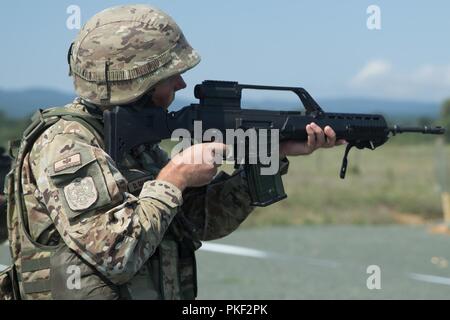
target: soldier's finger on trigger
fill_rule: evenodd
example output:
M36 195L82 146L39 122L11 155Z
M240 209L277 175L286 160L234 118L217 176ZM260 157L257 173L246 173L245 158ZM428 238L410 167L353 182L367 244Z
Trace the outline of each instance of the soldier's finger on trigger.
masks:
M207 149L208 147L208 152L211 156L211 157L210 161L217 167L221 165L223 161L224 157L226 157L228 152L228 146L222 143L209 143Z
M228 145L221 143L214 143L213 148L215 153L219 153L223 157L228 155L230 149Z
M206 164L208 165L213 164L214 160L214 156L212 150L208 148L206 149L205 149L202 155L202 164Z

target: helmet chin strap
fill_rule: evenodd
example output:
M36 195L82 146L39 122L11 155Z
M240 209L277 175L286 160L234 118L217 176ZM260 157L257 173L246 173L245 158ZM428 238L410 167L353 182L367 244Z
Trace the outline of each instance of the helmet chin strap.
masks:
M119 105L122 107L130 108L136 111L138 111L144 108L155 107L159 107L154 104L152 95L154 90L151 89L142 96L137 100L131 103L127 104ZM96 113L103 113L103 111L114 109L115 105L108 106L104 106L96 104L91 103L82 98L78 98L82 104L88 108L89 112Z
M156 106L153 100L152 93L153 95L153 89L152 89L148 91L142 96L137 100L131 103L123 105L121 105L122 107L131 108L137 111L138 111L145 108L154 107L159 107L157 106Z
M104 106L108 106L110 102L111 93L110 92L110 88L109 77L108 77L110 61L108 60L104 60L106 61L101 61L101 74L103 75L96 80L97 88L97 93L99 97L101 105Z

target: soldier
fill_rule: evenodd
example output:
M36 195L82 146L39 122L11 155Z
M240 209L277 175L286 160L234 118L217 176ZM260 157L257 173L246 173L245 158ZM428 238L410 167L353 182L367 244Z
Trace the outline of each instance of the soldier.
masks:
M69 51L70 69L79 98L50 116L42 113L36 121L48 127L33 140L34 131L29 131L27 142L23 141L16 160L16 175L8 177L15 185L15 195L9 210L10 243L22 299L194 299L197 293L195 251L201 245L200 241L220 238L234 231L252 210L243 174L239 169L232 175L221 172L212 180L217 172L217 165L210 160L200 164L188 164L188 151L201 154L203 159L212 159L214 152L225 148L224 144L212 143L194 145L171 160L158 145L142 145L132 151L122 163L115 163L104 150L102 134L102 111L118 105L128 108L169 108L176 92L186 87L181 74L197 65L201 58L189 45L177 24L164 12L146 5L128 5L107 9L94 16L82 29ZM308 143L287 142L280 146L282 171L287 172L287 155L308 154L320 147L331 147L337 144L334 131L328 127L323 131L315 124L307 125Z

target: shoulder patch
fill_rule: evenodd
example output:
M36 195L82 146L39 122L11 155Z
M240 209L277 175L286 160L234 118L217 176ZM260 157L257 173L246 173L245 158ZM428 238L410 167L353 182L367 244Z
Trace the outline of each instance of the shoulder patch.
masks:
M88 208L95 203L98 197L98 192L93 181L92 177L86 177L82 178L78 178L74 179L71 183L64 187L64 194L67 202L71 210L77 211L84 210Z
M54 172L56 173L61 171L65 169L80 165L81 163L81 157L80 152L76 154L72 155L58 161L54 163Z

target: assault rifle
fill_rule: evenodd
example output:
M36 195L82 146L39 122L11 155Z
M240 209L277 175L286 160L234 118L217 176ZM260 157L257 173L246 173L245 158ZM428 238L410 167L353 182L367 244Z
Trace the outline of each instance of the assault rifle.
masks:
M334 129L338 139L345 139L347 143L339 176L344 179L347 168L347 157L351 147L374 149L384 144L391 135L408 132L428 134L444 134L444 127L404 127L398 126L388 127L385 119L382 115L372 114L326 113L305 89L297 87L246 85L233 82L208 80L196 86L194 93L199 102L185 107L175 112L168 112L160 108L144 108L138 112L130 108L118 107L104 113L106 151L119 164L124 155L134 147L144 143L157 143L170 137L175 129L183 128L194 134L194 121L201 121L203 131L214 129L225 134L227 129L258 129L279 129L279 141L294 140L307 141L306 125L313 122L322 128L328 125ZM264 175L260 171L267 165L260 162L253 164L243 163L253 206L267 206L286 197L280 174ZM242 89L290 91L296 94L302 103L305 111L276 111L241 108Z

